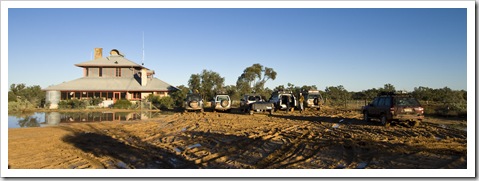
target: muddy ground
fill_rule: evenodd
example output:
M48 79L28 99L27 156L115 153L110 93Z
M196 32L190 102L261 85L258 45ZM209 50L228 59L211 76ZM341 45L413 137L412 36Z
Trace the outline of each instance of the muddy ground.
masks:
M377 122L366 122L361 119L362 115L357 111L344 111L327 108L318 112L313 110L302 113L277 112L272 115L262 113L251 115L240 113L235 110L231 113L214 112L196 113L176 113L151 120L63 124L48 127L8 129L8 164L11 169L24 168L143 168L258 168L262 169L279 168L303 168L346 169L350 168L371 169L381 168L392 169L411 169L424 168L428 169L451 168L458 169L467 168L467 136L465 118L461 119L428 118L415 129L399 123L388 128L382 126Z

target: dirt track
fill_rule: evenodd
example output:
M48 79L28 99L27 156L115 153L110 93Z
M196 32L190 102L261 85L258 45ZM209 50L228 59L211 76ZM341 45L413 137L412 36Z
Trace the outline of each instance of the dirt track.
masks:
M388 168L392 169L411 168L467 168L467 132L462 129L466 127L466 120L438 120L429 118L417 128L410 128L405 125L394 125L388 129L375 122L370 123L360 120L362 115L354 111L339 111L327 108L319 113L315 111L308 111L302 114L296 111L294 113L278 112L271 116L264 114L247 115L235 112L231 113L178 113L146 121L86 123L64 124L52 127L9 129L8 163L10 168L183 168L367 168Z

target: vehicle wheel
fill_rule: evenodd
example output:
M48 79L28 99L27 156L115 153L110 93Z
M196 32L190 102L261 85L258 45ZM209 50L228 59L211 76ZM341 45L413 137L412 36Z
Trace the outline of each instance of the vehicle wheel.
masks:
M318 97L317 99L316 97L313 101L314 105L318 105L319 101Z
M412 127L416 127L419 126L420 122L421 121L415 120L411 121L409 121L409 125Z
M190 107L193 108L197 108L199 105L197 101L191 101L189 104Z
M371 121L371 119L366 111L365 113L364 111L363 116L363 120L369 122Z
M221 101L221 105L220 103L221 107L223 107L223 108L228 106L228 101L226 100Z
M388 120L387 119L386 115L382 115L380 119L381 120L381 124L385 126L385 127L389 127L390 125L390 121Z

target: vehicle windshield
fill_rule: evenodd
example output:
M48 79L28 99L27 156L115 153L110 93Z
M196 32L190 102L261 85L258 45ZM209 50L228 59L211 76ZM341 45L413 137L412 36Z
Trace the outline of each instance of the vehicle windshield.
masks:
M415 98L411 97L397 97L396 100L396 106L418 106L420 105L418 101Z
M314 99L319 98L319 95L309 95L308 94L307 99Z
M250 101L257 101L261 100L260 96L249 96L248 99Z
M217 97L217 101L229 100L229 97L226 95L218 95Z
M201 99L201 95L197 94L191 94L187 96L187 101L193 101L191 100L200 101Z

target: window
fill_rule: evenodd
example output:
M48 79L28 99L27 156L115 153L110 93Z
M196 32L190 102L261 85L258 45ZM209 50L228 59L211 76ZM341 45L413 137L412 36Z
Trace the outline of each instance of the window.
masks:
M378 106L379 98L375 98L372 103L373 106Z
M86 75L84 76L88 77L89 75L89 68L85 68L85 73Z
M419 106L419 102L414 98L410 97L400 97L396 98L396 105L399 106Z
M388 107L391 107L392 97L387 97L386 99L385 97L385 101L384 105Z
M382 97L380 98L379 99L378 106L384 106L385 104L385 100L387 99Z
M100 66L99 71L99 77L102 77L102 68Z
M141 93L139 92L133 92L132 95L132 99L141 99Z
M116 77L121 77L121 68L116 68Z

